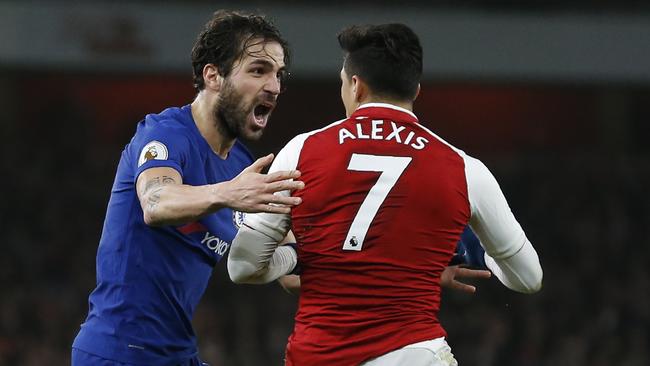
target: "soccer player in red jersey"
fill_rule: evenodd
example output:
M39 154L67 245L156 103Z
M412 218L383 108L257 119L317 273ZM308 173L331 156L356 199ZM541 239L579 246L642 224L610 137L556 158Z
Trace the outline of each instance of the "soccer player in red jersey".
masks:
M485 165L449 144L422 125L412 111L422 71L422 51L417 34L401 23L373 26L351 26L337 36L345 55L341 76L341 95L348 117L325 127L297 136L281 150L269 171L300 169L306 187L300 191L280 193L303 198L303 203L288 214L249 214L233 243L227 264L231 278L237 283L266 283L294 270L299 259L301 270L301 291L294 329L286 349L286 365L362 365L366 366L403 365L457 365L445 338L446 334L438 319L441 274L450 261L464 228L469 224L485 249L486 265L506 287L520 292L533 293L541 289L542 271L537 254L513 215L497 182ZM298 246L277 246L291 228L297 240Z

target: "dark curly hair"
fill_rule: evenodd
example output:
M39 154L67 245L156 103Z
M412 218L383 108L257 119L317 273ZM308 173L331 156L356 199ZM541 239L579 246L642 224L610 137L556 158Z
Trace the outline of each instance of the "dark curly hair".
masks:
M198 92L205 87L203 76L203 69L206 64L214 64L218 69L219 74L224 77L229 76L235 62L243 57L247 49L260 39L264 42L274 41L280 44L284 53L284 62L288 70L290 59L290 52L287 41L283 39L278 29L262 15L248 14L236 11L219 10L214 13L212 19L206 23L203 30L199 35L192 49L191 55L193 71L193 83Z
M338 41L345 54L344 69L349 78L356 74L367 83L373 93L379 96L394 98L400 100L415 100L422 73L422 48L418 37L410 28L402 24L394 23L392 24L370 25L357 25L346 28L338 34Z

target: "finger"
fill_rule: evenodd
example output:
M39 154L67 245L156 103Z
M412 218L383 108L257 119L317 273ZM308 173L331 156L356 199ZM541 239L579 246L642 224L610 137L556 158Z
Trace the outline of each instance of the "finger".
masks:
M254 172L258 173L262 171L266 166L270 165L274 158L274 154L269 154L256 160L253 164L246 168L243 172Z
M491 273L490 271L486 270L480 270L460 267L456 271L456 277L471 278L490 278L492 274Z
M300 181L281 181L268 184L266 188L266 192L278 192L287 190L292 191L304 188L304 182Z
M295 179L300 177L301 173L299 170L291 170L289 171L279 171L269 174L268 173L265 177L265 181L268 183L285 180L291 179Z
M263 205L259 205L257 210L255 211L258 212L270 213L283 214L288 214L291 212L291 208L288 206L279 206L267 204Z
M459 281L454 280L451 285L452 288L463 292L470 293L475 293L476 289L476 287L471 285L466 284Z
M282 205L294 206L298 205L302 202L302 198L298 197L289 197L278 195L272 195L272 197L268 199L269 204L270 203Z

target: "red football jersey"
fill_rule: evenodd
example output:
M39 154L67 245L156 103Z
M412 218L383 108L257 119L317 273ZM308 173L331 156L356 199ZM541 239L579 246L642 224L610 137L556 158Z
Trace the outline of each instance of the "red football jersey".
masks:
M355 365L412 343L445 336L437 317L440 303L440 274L449 262L470 215L464 160L457 151L419 124L414 114L404 109L384 104L371 104L359 109L349 118L313 132L299 136L287 145L274 165L277 170L298 168L306 187L294 194L303 198L303 203L291 211L292 229L299 243L298 256L302 267L300 300L294 330L287 347L287 365Z
M293 193L303 198L303 203L292 209L291 215L262 213L246 215L244 224L247 237L236 236L232 250L238 249L236 260L229 256L229 268L234 273L269 274L271 257L287 265L294 250L277 252L277 245L292 227L298 242L298 259L303 269L301 295L293 333L287 346L286 365L356 365L412 343L433 339L446 335L437 318L440 302L440 274L448 263L463 229L469 223L486 251L486 263L506 286L523 292L534 291L541 286L541 269L536 253L510 209L496 180L483 163L448 144L419 124L414 114L407 110L387 104L364 104L349 118L294 138L279 152L268 173L299 168L306 188ZM496 261L511 260L502 268ZM281 264L273 270L287 271ZM292 192L284 191L277 193L287 196Z

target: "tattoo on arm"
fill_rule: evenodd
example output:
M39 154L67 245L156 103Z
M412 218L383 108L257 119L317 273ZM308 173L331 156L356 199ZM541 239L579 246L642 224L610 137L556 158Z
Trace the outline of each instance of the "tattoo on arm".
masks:
M143 194L147 197L147 201L148 207L151 211L157 206L161 199L160 194L161 189L162 191L162 185L175 184L176 182L173 177L166 176L162 176L162 184L161 181L161 177L155 177L150 179L146 184L144 188Z
M149 208L149 210L154 210L160 201L160 193L161 187L158 187L147 196L147 201Z
M163 186L165 184L175 184L176 182L173 177L165 176L163 176L162 179Z
M146 182L143 192L143 194L145 194L151 189L155 187L160 185L160 177L155 177Z

